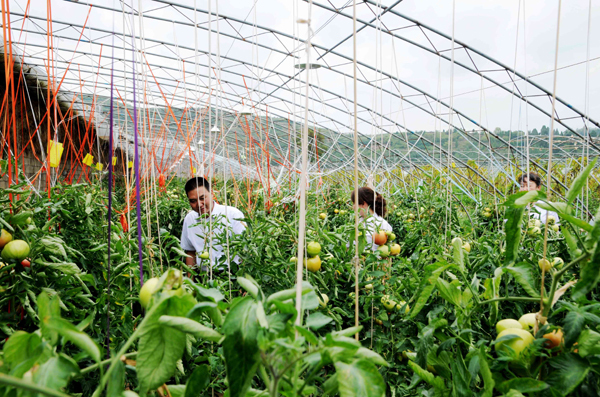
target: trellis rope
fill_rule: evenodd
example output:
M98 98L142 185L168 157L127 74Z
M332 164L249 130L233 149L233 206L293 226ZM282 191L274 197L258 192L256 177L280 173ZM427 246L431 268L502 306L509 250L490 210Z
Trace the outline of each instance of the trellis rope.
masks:
M549 147L548 160L547 183L547 200L550 201L551 195L551 185L552 163L553 144L555 115L556 95L557 80L558 58L560 31L560 21L562 0L559 0L558 5L557 20L556 43L555 49L554 70L553 87L552 108L551 127L549 133ZM543 259L546 260L547 253L548 231L548 219L546 219L546 226L544 229ZM542 272L542 284L540 302L540 313L544 310L543 294L544 290L543 286L545 278L545 270L543 267Z

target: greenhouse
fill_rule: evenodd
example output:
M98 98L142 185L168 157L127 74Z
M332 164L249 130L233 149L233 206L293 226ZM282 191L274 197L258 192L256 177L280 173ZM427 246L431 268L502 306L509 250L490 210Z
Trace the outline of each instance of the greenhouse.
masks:
M64 396L207 396L368 396L597 396L600 389L600 93L600 3L596 0L448 0L101 0L1 0L0 129L0 396Z

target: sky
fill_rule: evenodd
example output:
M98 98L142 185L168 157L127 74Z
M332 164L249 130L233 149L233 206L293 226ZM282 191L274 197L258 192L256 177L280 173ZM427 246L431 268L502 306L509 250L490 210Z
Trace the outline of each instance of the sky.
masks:
M124 98L132 99L132 46L146 54L136 53L137 88L147 94L148 105L203 106L210 100L213 104L237 110L242 108L241 99L261 113L282 116L295 115L300 121L308 104L310 122L345 134L352 129L353 73L353 41L345 39L353 33L351 1L345 0L316 0L311 8L306 1L278 0L178 0L174 2L144 0L125 3L124 12L115 12L101 7L121 9L121 3L115 0L55 1L52 6L55 53L56 68L51 74L60 79L64 75L68 62L72 62L62 89L78 91L82 88L105 96L110 86L110 69L115 69L115 84ZM469 131L481 128L511 130L533 129L550 124L551 102L546 94L484 58L455 44L454 63L435 55L436 50L451 59L451 41L388 11L377 21L357 34L359 129L364 134L387 132L447 129L448 121ZM455 39L517 71L548 91L553 92L558 6L559 0L404 0L394 7L395 11ZM600 42L600 0L570 0L562 2L557 66L556 96L600 122ZM26 32L19 32L27 0L10 0L12 35L29 62L43 65L46 59L46 0L31 0L29 14L33 17L24 24ZM310 20L311 36L310 60L323 66L306 74L293 66L307 61L305 42L309 25L299 20ZM556 112L569 128L582 128L583 120L563 105L557 105ZM360 21L371 21L384 9L359 2L356 13ZM132 22L139 40L133 41L109 33L130 33ZM194 14L194 8L221 14L210 22L213 33L208 33L209 22L206 11ZM316 4L343 8L344 15L338 15ZM144 13L143 27L139 18L130 16L131 7ZM462 67L459 63L481 71L488 80ZM514 96L513 92L529 95L527 104ZM304 96L307 77L310 83L308 103ZM317 60L326 50L339 43L334 51ZM76 43L84 24L83 41ZM381 2L384 7L395 2L386 0ZM463 116L449 112L449 105ZM410 40L424 47L420 48L402 39ZM201 28L193 29L195 19Z

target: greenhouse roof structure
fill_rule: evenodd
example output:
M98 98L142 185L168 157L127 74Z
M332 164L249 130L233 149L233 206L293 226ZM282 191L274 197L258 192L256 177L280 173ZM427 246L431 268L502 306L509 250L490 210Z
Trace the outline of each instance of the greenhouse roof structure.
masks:
M493 188L490 178L477 170L483 166L514 181L516 171L525 171L530 163L542 170L547 169L548 147L552 147L554 160L581 163L600 151L600 103L589 100L600 94L600 36L600 6L584 1L575 1L560 16L556 3L492 1L484 7L479 2L455 1L362 0L355 3L348 0L283 1L267 0L248 2L218 0L70 1L57 2L10 0L4 33L10 53L20 56L24 63L45 72L50 86L81 105L85 114L95 117L98 134L105 138L112 129L118 146L133 143L136 133L161 173L188 159L193 167L213 162L230 164L226 172L251 173L254 178L284 169L299 173L301 165L302 129L308 127L308 170L312 178L354 168L354 133L356 129L358 168L366 175L396 170L431 169L452 173L450 165L476 174L474 183ZM457 177L456 182L469 191L468 183Z

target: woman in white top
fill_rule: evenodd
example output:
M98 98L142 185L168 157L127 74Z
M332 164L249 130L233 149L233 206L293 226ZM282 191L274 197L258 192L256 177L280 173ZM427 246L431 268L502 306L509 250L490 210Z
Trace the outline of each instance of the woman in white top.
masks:
M363 222L363 226L366 232L366 237L368 244L372 244L372 249L375 250L378 248L378 244L373 243L373 234L378 232L379 230L392 231L392 227L383 217L386 213L386 200L372 189L368 187L363 187L358 189L358 199L359 215ZM355 201L355 191L352 191L351 197L353 204Z
M520 186L520 191L541 190L541 178L539 174L532 172L528 174L522 174L518 179ZM538 206L537 203L534 203L533 207L530 211L530 217L534 219L539 219L542 224L546 224L549 216L554 217L555 224L559 224L559 218L556 212L546 210Z

